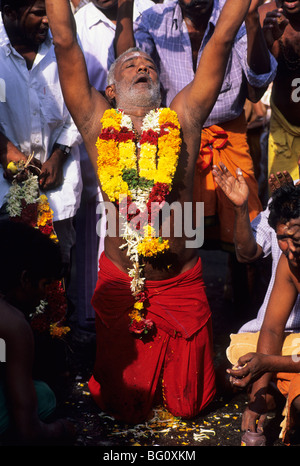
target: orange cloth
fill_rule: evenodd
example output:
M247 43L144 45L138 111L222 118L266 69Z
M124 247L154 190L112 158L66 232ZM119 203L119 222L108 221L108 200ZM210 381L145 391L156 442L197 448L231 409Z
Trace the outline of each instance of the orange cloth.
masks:
M285 396L286 400L286 405L283 412L284 419L281 425L282 429L280 436L285 444L289 445L289 433L294 425L294 421L291 406L296 397L300 395L300 373L288 373L280 372L276 374L276 378L277 386L281 393Z
M222 127L215 125L202 130L200 153L196 165L194 181L194 202L204 202L204 214L206 218L211 217L218 216L219 225L217 233L218 237L208 238L206 231L205 239L215 239L219 240L223 243L233 244L234 216L234 212L232 204L226 197L215 182L212 173L212 166L223 162L231 173L235 175L237 167L241 169L248 185L250 191L248 203L250 220L254 219L262 209L262 206L258 196L258 185L254 173L253 161L250 155L246 132L246 122L244 112L240 117L232 121L224 123Z
M285 444L289 444L289 432L292 428L294 424L293 414L291 408L292 403L296 397L300 395L300 374L296 373L291 373L279 372L274 374L272 381L276 383L279 390L286 399L286 404L282 414L283 414L284 418L281 424L282 429L280 435L280 436ZM230 345L226 350L226 354L228 359L232 365L237 364L240 357L251 352L256 352L257 344L260 332L250 333L252 332L244 332L246 333L230 334ZM300 351L300 333L285 333L282 348L282 356L295 355L299 355Z

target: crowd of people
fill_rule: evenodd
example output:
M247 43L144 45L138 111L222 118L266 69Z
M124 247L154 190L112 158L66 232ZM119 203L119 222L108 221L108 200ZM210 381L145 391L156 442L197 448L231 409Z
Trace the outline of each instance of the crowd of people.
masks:
M63 281L70 313L74 310L79 327L96 333L97 343L94 368L88 386L98 408L119 420L135 425L146 420L157 398L175 416L192 419L213 401L217 390L213 353L212 315L201 273L205 266L199 255L200 244L190 239L203 227L205 248L225 250L232 282L233 303L250 288L252 267L261 257L272 256L272 269L266 295L256 318L243 325L237 334L233 334L226 354L231 365L227 372L233 389L249 387L249 402L243 416L242 429L250 432L262 431L267 411L274 407L274 385L286 400L282 441L288 445L300 411L299 357L300 193L298 184L300 160L300 124L297 110L300 99L300 50L299 46L300 2L287 0L93 0L1 0L0 35L0 246L4 266L0 272L0 339L6 344L6 361L0 364L0 435L12 428L23 442L54 441L74 435L74 426L64 420L44 422L55 409L55 395L47 384L31 377L36 352L30 319L52 282ZM13 203L18 201L22 208L35 203L40 194L47 196L56 241L29 225L11 221ZM25 181L37 180L36 191L23 189L23 199L16 188ZM68 285L75 273L76 300ZM254 140L248 129L257 127ZM201 204L204 208L203 219L198 216ZM269 182L268 193L259 188Z

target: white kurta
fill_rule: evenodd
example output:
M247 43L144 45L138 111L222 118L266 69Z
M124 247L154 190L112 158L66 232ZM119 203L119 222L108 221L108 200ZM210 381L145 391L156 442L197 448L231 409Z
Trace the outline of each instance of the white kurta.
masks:
M73 146L72 151L64 165L63 171L64 179L62 186L45 192L54 213L54 221L66 219L74 216L79 206L82 187L78 145L81 138L65 106L60 86L54 49L50 35L45 42L41 45L31 69L27 68L25 60L11 45L0 14L0 84L1 88L0 111L0 130L20 151L26 155L32 154L43 163L47 160L52 151L54 143L58 143L69 146ZM0 165L0 207L4 204L10 185L3 177L3 169Z

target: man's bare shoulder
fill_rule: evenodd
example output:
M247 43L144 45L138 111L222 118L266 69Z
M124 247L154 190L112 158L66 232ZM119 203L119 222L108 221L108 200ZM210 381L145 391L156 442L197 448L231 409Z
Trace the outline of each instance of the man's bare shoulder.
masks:
M96 141L101 129L101 120L104 113L107 109L111 108L111 106L104 96L93 87L91 90L92 95L92 99L93 105L89 107L88 111L84 112L78 110L78 115L74 115L75 122L84 140L85 144L95 144Z
M31 328L24 315L22 312L10 304L2 298L0 298L0 337L5 339L5 340L9 339L13 340L17 334L20 338L24 336L25 337L29 335L29 331L31 334Z
M190 107L185 105L188 98L188 94L190 85L188 85L178 93L170 104L170 108L175 111L178 117L179 122L184 135L189 135L195 134L196 138L200 140L200 136L202 127L201 110L200 108L198 114L196 111L192 111Z

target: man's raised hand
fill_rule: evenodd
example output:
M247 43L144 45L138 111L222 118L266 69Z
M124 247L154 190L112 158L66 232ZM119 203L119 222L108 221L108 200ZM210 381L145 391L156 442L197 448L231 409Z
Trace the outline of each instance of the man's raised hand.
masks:
M275 41L279 40L282 36L286 28L290 21L283 15L283 9L276 9L267 13L263 23L263 30L266 42L268 46L269 50L271 50L273 45Z
M249 193L249 189L247 184L243 176L241 169L239 167L236 171L236 177L233 176L224 164L220 162L220 167L215 166L214 164L212 172L215 180L218 185L222 190L226 196L236 207L240 207L246 203L248 199Z

